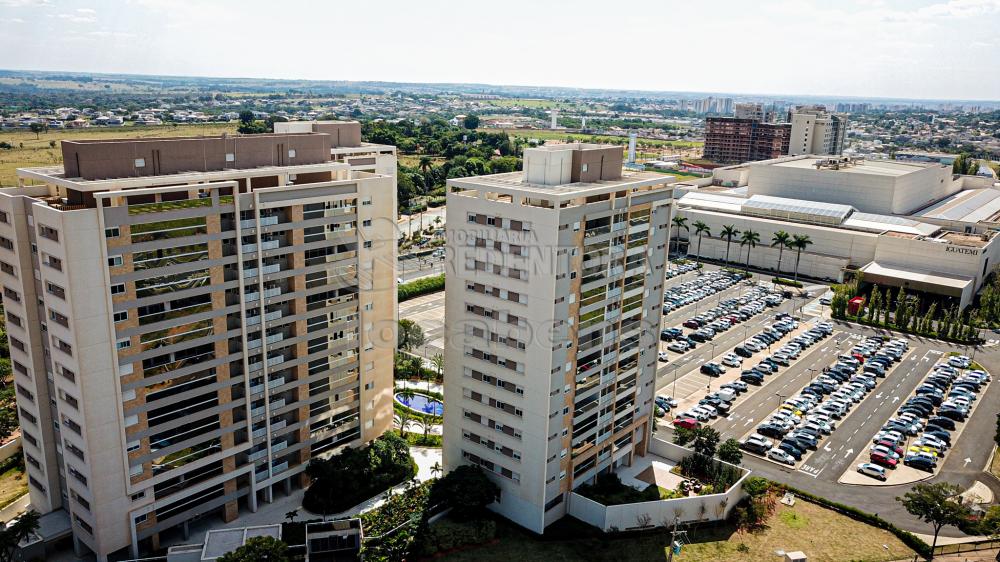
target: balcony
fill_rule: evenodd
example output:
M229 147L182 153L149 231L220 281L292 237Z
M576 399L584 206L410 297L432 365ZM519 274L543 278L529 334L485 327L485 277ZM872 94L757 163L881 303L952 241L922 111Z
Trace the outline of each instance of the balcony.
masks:
M278 400L270 402L270 406L272 410L279 409L285 406L287 401L283 398Z
M267 384L268 389L272 389L283 385L286 383L286 379L284 377L280 377L275 379L271 379Z
M260 217L260 225L261 227L273 225L278 224L278 216L268 216L266 217ZM245 219L240 221L240 229L251 229L256 228L257 224L255 219Z
M252 432L252 439L258 439L264 437L267 433L267 428L265 427L263 428L257 429Z
M261 406L256 408L251 409L251 417L257 417L263 415L265 412L265 407Z
M254 462L267 456L267 452L266 448L259 451L252 453L248 454L248 462Z

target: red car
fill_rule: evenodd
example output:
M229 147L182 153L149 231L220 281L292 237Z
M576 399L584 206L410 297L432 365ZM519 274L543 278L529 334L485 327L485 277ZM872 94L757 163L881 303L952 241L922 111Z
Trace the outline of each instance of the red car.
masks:
M699 422L694 418L690 418L686 417L684 418L678 418L673 421L674 426L676 427L688 429L694 429L698 427Z
M852 353L852 356L859 361L860 364L864 364L865 360L865 356L859 353Z
M681 326L686 327L692 329L696 329L700 328L700 323L696 320L690 319L692 320L685 321Z
M898 455L903 456L903 448L897 445L891 440L880 440L876 445L881 445L891 450L895 451Z
M892 469L895 468L898 462L897 459L889 457L882 453L875 452L870 454L870 460L872 463Z

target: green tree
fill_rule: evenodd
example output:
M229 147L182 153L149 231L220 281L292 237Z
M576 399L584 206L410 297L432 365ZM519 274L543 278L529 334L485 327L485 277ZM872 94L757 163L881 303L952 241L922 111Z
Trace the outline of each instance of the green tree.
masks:
M740 230L736 229L734 225L724 225L721 232L720 236L726 240L726 263L729 264L730 247L732 240L740 234Z
M702 238L704 235L711 236L711 232L710 228L707 224L700 220L694 223L693 225L695 228L695 233L698 237L697 259L701 259L701 250Z
M877 323L876 314L881 305L881 295L877 284L873 287L868 305L867 318L870 323L874 318Z
M745 264L746 271L748 272L749 268L751 249L757 246L760 241L760 236L758 232L749 229L742 232L740 240L740 246L747 246L747 256Z
M789 247L796 250L796 257L794 273L794 280L797 281L801 252L813 243L808 235L794 235Z
M681 228L689 232L689 228L687 225L687 218L679 216L674 216L671 221L673 225L676 229L675 245L675 251L679 253L680 243L679 238Z
M720 439L720 433L712 427L703 425L693 430L692 449L697 453L707 457L711 457L715 455Z
M432 486L428 502L429 506L443 505L452 508L452 513L458 520L465 519L474 519L480 516L485 507L494 502L500 493L499 489L486 475L480 467L469 465L460 465L443 477L436 480Z
M425 340L424 334L422 329L415 321L408 319L401 319L398 324L398 349L407 351L418 348L424 344Z
M32 122L29 126L30 131L36 135L36 140L38 140L40 133L44 132L48 130L48 125L44 123L36 122Z
M729 438L720 445L719 445L717 453L720 460L735 465L740 465L742 461L742 452L739 446L739 442L733 438Z
M287 552L288 548L284 541L268 536L258 536L248 538L244 545L218 558L218 562L258 562L262 561L273 562L290 562Z
M779 230L773 234L770 246L779 248L779 253L776 272L777 271L780 276L781 270L782 254L784 249L790 246L791 239L791 235L787 232L783 230Z
M39 515L35 510L30 510L22 515L14 521L8 522L6 528L0 527L0 562L12 562L17 559L19 544L25 539L37 531L39 526Z
M4 377L4 385L0 390L0 442L4 441L12 435L19 427L15 394L13 384L6 384L6 377Z
M941 529L946 526L957 526L965 521L970 515L969 508L961 503L960 495L962 490L959 486L944 482L933 484L919 483L901 497L896 498L910 514L931 525L933 529L933 540L930 552L934 550Z
M476 115L470 114L465 116L463 121L463 125L465 129L477 129L480 125L480 118Z

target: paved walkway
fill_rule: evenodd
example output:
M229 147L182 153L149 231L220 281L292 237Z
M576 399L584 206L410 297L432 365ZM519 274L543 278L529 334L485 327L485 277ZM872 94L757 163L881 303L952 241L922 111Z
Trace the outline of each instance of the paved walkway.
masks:
M0 521L5 522L9 521L20 514L26 511L30 503L30 495L26 493L13 502L0 510Z

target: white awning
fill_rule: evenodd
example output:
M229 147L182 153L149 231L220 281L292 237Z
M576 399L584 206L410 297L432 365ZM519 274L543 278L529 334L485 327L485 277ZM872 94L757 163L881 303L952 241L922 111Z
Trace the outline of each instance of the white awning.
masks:
M921 271L881 265L875 262L871 262L860 269L864 274L865 281L885 285L898 286L950 296L961 297L965 289L974 283L974 279L967 277L935 272Z

